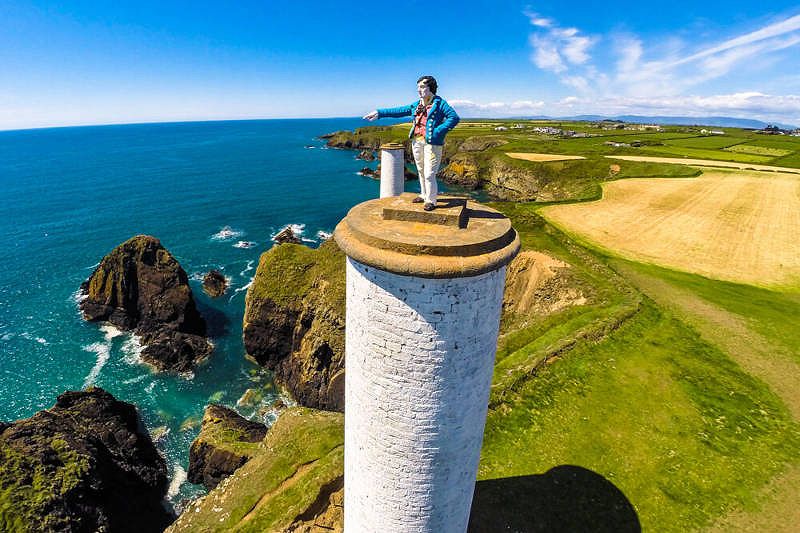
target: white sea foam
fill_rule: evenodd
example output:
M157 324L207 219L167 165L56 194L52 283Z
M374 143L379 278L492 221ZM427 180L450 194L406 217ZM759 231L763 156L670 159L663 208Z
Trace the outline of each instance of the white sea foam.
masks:
M252 284L254 279L255 278L251 277L249 282L244 286L239 288L236 288L230 298L229 297L229 301L230 303L233 299L238 293L246 291Z
M233 243L233 247L238 248L244 249L248 249L253 247L258 243L251 241L241 241L241 240L234 244Z
M251 261L248 261L245 269L244 270L240 272L240 276L244 276L249 271L253 270L254 260L249 260Z
M144 388L145 392L149 394L152 394L156 384L155 381L153 381Z
M108 343L97 342L83 347L84 351L95 353L97 357L96 362L84 381L83 388L93 385L100 372L110 358L110 344Z
M111 342L113 338L123 335L123 331L122 331L113 325L109 323L105 323L98 328L104 333L104 337L107 342Z
M319 240L324 241L330 239L333 235L332 233L321 230L319 230L316 235Z
M304 236L306 225L301 223L291 223L282 227L277 231L271 235L271 240L274 240L275 237L287 228L291 229L292 233L303 241L312 243L317 242L313 239L310 239Z
M6 341L11 339L14 335L9 333L6 333L8 334L4 334L1 338L0 336L0 340Z
M88 293L86 293L82 292L80 288L79 288L71 294L70 299L76 304L80 304L80 303L88 298Z
M23 332L18 335L27 340L34 341L40 344L45 345L49 344L47 340L41 337L36 336L28 332Z
M167 494L167 498L172 498L176 496L179 492L180 488L187 478L187 473L179 463L175 463L173 466L173 475L168 488Z
M126 380L123 383L127 385L137 383L142 381L149 377L151 377L147 374L142 374L142 375Z
M232 227L226 225L213 235L211 237L212 240L224 241L243 236L244 232L240 230L233 229Z
M140 339L135 335L131 334L126 338L121 347L123 355L123 361L129 364L140 364L142 361L141 354L145 347L141 343Z

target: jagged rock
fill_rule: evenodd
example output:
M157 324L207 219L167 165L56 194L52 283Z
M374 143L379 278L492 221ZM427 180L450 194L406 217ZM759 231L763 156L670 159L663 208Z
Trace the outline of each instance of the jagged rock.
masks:
M210 354L211 346L205 338L206 324L197 310L185 271L155 237L139 235L119 245L103 259L88 280L81 285L81 291L85 296L80 305L84 319L91 321L107 321L124 330L131 330L140 337L145 346L141 355L143 360L161 370L169 370L181 372L190 370L196 362Z
M372 169L368 167L363 167L359 172L359 174L368 177L375 179L380 179L380 169Z
M134 406L117 400L99 387L77 392L72 391L61 394L52 408L38 412L33 417L5 425L0 436L0 524L3 530L92 532L97 531L142 532L161 532L175 517L161 504L167 489L167 471L165 462L144 430Z
M298 244L302 243L301 239L295 234L291 227L292 226L287 226L276 234L272 239L275 243L280 244L289 243Z
M286 533L343 533L344 517L343 498L344 500L344 488L342 487L331 493L327 502L320 502L323 504L318 508L309 510L297 521L291 525L286 529ZM337 485L326 488L322 491L324 493L334 489ZM344 481L341 477L337 482Z
M267 431L266 425L247 420L231 409L213 404L206 407L202 422L200 433L190 447L188 480L193 483L201 483L209 490L217 486L221 481L247 462L256 452Z
M316 251L302 245L284 245L275 247L261 255L253 282L246 295L243 337L246 353L261 365L273 370L276 381L284 386L301 405L323 409L343 411L344 405L345 256L333 240L327 240Z
M255 455L207 495L189 504L179 518L167 531L171 533L203 531L262 531L277 532L300 531L329 531L324 527L334 527L333 531L342 531L341 493L343 481L344 447L344 416L339 413L316 411L305 408L294 407L286 410L269 430ZM309 524L316 528L306 528Z
M368 149L365 149L360 151L356 158L361 160L368 161L374 161L376 158L373 151Z
M227 281L224 275L219 270L211 270L205 275L202 286L204 291L210 296L214 298L222 296L225 292L227 288Z

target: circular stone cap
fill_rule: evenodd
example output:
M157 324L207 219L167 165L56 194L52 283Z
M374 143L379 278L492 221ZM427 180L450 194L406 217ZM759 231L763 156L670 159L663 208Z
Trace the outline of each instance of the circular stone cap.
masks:
M334 234L337 243L348 256L361 263L401 275L435 278L468 277L496 270L511 261L520 250L520 240L509 219L499 212L465 198L439 197L436 210L425 212L422 203L411 203L417 195L405 193L399 196L376 199L356 205L336 227Z
M399 143L393 142L388 142L390 143L385 143L381 145L380 144L380 149L383 150L391 150L404 149L404 145Z

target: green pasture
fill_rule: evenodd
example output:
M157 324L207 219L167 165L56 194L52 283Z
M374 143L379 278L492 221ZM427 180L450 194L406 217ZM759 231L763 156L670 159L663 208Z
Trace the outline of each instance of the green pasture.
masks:
M676 146L685 148L704 149L719 149L728 147L742 142L741 138L734 138L727 135L722 136L704 136L670 140L666 144L670 146Z
M759 146L750 144L739 144L725 148L727 151L772 157L780 157L788 155L792 153L792 150Z
M730 152L726 151L672 146L647 146L642 148L642 155L649 155L665 157L685 157L697 159L705 159L743 163L766 164L772 161L773 157L743 153Z

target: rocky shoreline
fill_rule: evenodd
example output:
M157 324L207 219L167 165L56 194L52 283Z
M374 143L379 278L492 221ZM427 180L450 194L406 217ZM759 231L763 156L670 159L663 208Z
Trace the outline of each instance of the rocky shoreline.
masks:
M504 201L557 201L569 199L571 194L560 181L560 165L540 163L530 163L521 165L507 157L503 152L496 149L509 142L505 139L491 135L477 135L472 137L462 138L448 136L445 143L438 179L468 191L482 190L493 198ZM404 157L406 163L413 164L413 158L408 140L394 135L389 127L366 127L351 131L339 131L320 136L330 148L354 150L361 154L378 150L381 144L388 142L400 142L405 146ZM416 179L416 174L409 178L408 174L405 179ZM596 170L586 168L588 173Z

